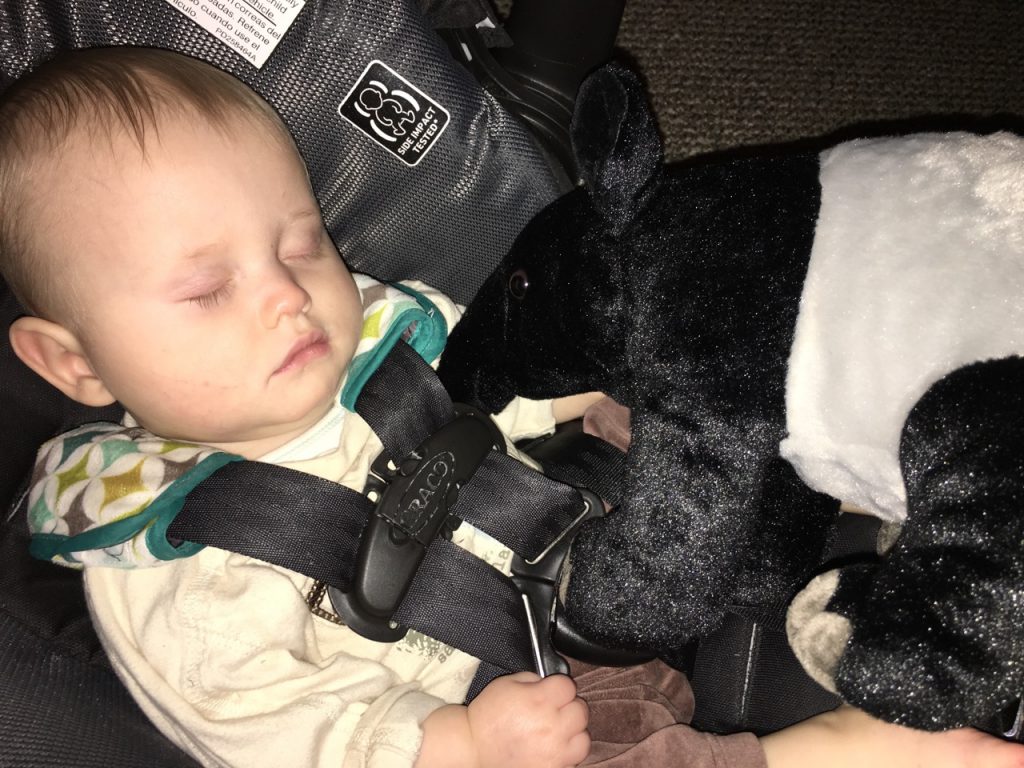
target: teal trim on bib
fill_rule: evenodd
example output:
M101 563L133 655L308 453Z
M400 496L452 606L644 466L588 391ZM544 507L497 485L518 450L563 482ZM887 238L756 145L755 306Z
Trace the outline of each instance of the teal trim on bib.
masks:
M202 550L205 545L189 542L182 542L177 548L168 541L167 530L183 507L187 495L197 486L222 467L233 462L244 460L241 456L225 453L215 453L171 484L150 506L157 508L153 517L153 522L146 532L146 544L150 552L160 560L171 560L190 556Z
M405 284L397 283L393 286L408 295L412 296L423 309L430 321L429 323L418 323L412 334L410 343L426 362L431 363L440 355L446 345L448 334L447 323L443 315L433 302L421 293Z
M340 397L341 404L349 411L354 411L356 401L365 385L397 342L413 326L409 336L406 341L426 362L432 363L444 348L448 333L447 323L441 311L424 295L408 286L400 284L389 285L416 301L398 309L381 336L371 349L355 357L350 365Z

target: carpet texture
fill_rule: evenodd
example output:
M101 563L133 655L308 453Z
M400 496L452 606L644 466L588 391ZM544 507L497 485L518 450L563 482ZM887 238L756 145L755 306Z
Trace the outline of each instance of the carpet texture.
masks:
M648 81L670 161L724 149L825 137L837 139L932 128L1024 128L1024 49L1019 32L1024 28L1024 4L1016 0L859 0L830 3L812 0L628 0L617 41L621 54L635 63Z

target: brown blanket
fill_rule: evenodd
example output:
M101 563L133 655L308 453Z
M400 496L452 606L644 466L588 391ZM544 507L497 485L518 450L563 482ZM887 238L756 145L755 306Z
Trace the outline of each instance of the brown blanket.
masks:
M591 753L582 765L603 768L743 768L766 768L765 756L758 740L750 733L721 736L700 732L687 725L693 713L694 698L686 676L657 660L639 666L618 668L600 667L571 661L571 674L577 683L578 693L590 706Z

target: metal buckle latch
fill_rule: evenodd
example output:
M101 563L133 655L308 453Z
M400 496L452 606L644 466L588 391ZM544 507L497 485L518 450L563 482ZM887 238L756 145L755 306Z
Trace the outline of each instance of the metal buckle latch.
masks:
M578 530L585 521L606 515L603 501L589 489L577 488L583 499L583 511L551 545L538 557L528 561L517 555L513 560L511 568L513 580L522 593L533 646L534 660L537 671L541 676L568 672L568 664L560 654L564 653L578 660L609 666L622 666L642 663L653 658L653 654L643 650L611 649L590 641L575 630L560 611L557 597L563 564Z
M578 528L585 520L605 515L603 503L594 493L586 489L577 489L582 498L582 512L536 559L528 560L517 554L511 563L511 578L523 596L524 607L530 632L534 661L537 673L542 676L558 673L567 674L569 670L566 662L556 650L552 642L552 631L556 621L557 591L562 567Z

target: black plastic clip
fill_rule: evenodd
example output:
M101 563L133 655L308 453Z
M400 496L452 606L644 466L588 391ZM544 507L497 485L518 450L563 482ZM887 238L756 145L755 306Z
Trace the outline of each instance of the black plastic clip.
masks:
M460 522L451 517L450 510L456 503L459 490L472 476L491 450L505 451L504 438L488 416L470 407L457 404L455 418L440 428L396 466L386 455L379 456L372 466L365 493L377 502L360 539L351 589L347 593L333 587L327 590L334 610L351 629L370 639L385 642L398 641L408 630L393 621L392 617L407 593L429 545L438 534L449 535Z

